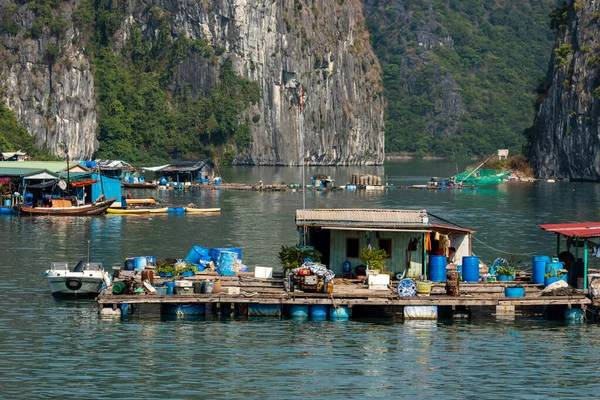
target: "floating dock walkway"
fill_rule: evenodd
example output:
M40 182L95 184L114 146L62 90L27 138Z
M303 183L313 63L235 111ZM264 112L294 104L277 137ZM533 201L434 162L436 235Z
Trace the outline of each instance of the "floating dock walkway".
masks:
M460 283L460 296L449 296L445 294L445 283L433 283L430 296L399 297L393 284L386 290L373 290L361 281L357 280L335 278L333 293L322 293L297 291L291 292L285 290L284 280L280 279L264 279L245 276L223 276L202 273L186 279L193 282L212 281L219 280L222 287L220 293L196 293L163 295L143 294L116 295L108 290L96 298L101 315L105 311L122 309L127 306L130 314L144 315L164 313L165 306L196 305L203 307L201 315L218 315L222 309L232 310L235 315L248 316L248 307L273 306L278 316L294 315L290 308L299 307L325 306L330 311L343 307L349 316L360 318L402 315L403 308L409 306L437 306L440 310L439 315L452 317L456 313L464 314L465 310L472 315L512 317L516 315L543 315L550 309L561 315L565 308L581 308L585 313L587 305L593 302L581 292L570 296L541 296L542 285L520 283L527 294L523 297L504 297L504 286L514 286L516 282ZM159 284L166 279L154 278L155 284ZM178 313L185 313L178 309Z

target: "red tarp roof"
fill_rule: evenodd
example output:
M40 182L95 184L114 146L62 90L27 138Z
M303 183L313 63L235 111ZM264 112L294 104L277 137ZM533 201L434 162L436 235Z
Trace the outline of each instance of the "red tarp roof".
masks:
M579 223L551 224L540 224L539 226L543 229L547 231L558 233L568 237L600 237L600 222L583 222Z

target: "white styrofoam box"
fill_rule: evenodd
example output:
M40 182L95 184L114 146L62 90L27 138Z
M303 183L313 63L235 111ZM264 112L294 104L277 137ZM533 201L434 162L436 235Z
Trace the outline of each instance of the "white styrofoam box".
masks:
M193 285L192 281L184 280L178 280L180 281L176 281L175 284L176 287L193 287Z
M175 291L177 295L194 295L194 291L193 288L189 287L184 287L178 286Z
M389 286L390 280L390 276L387 274L381 274L377 275L369 275L367 279L367 284L368 282L369 287L375 285L383 285L387 287L388 284Z
M223 292L230 295L239 295L240 293L240 287L225 287L227 288L223 288Z
M268 279L272 278L273 267L266 267L256 266L255 269L255 277L258 278L268 278Z
M376 284L374 285L369 285L368 289L369 288L371 290L389 290L389 289L388 285L382 285Z

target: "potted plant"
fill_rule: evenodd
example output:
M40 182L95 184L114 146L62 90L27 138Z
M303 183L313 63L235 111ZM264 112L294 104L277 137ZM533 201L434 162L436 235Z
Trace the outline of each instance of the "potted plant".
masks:
M559 277L552 272L550 272L544 274L544 287L546 287L553 283L558 281L561 280L561 277Z
M305 246L286 246L282 245L281 249L278 253L278 256L283 266L284 272L286 275L292 270L298 268L307 260L318 263L321 261L321 253L317 250L311 247Z
M387 253L384 249L363 248L360 254L360 258L363 263L367 266L369 270L375 270L381 273L385 272L386 268L385 261L387 257Z
M497 266L496 269L496 274L498 281L514 281L515 269L509 266Z

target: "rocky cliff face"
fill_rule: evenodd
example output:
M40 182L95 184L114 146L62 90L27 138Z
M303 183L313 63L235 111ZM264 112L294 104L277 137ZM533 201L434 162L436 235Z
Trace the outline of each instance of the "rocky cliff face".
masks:
M599 87L600 67L600 54L598 21L600 17L600 3L593 0L579 0L569 6L559 10L553 17L553 24L557 30L557 40L546 80L546 86L541 89L540 102L534 125L531 154L532 165L538 178L567 178L575 180L600 180L600 133L598 119L600 112L600 91Z
M90 64L79 47L73 44L72 40L75 35L74 24L70 23L72 10L78 7L78 0L61 2L59 7L53 10L53 17L66 23L52 31L46 25L37 33L35 23L39 23L36 13L28 4L18 6L13 2L0 0L0 14L3 29L0 29L0 89L1 101L14 111L21 125L27 129L36 139L37 144L60 156L64 156L68 150L69 156L74 159L88 158L99 146L95 136L96 122L94 87L94 79Z
M123 45L135 23L147 37L155 38L149 21L152 9L159 8L170 14L171 28L176 35L185 32L191 40L207 39L213 47L224 49L222 56L233 60L234 71L247 78L259 82L264 97L245 119L257 115L261 118L252 125L252 142L248 153L238 155L236 162L263 165L297 165L303 162L319 165L336 164L381 164L384 158L383 103L380 67L371 49L359 1L345 0L333 1L319 0L308 2L296 0L271 1L223 0L146 1L136 0L127 3L125 17L117 36L117 43ZM76 2L62 2L61 11L68 27L59 39L47 33L36 40L26 39L21 32L16 36L2 35L3 53L11 55L11 61L0 65L0 72L6 75L3 99L40 143L61 155L60 144L64 142L70 148L70 156L87 157L98 147L94 135L96 122L93 77L86 59L72 39L75 35L69 12L77 7ZM208 92L219 76L219 60L203 58L191 53L179 66L173 86L186 85L197 95ZM34 22L30 10L20 7L15 12L19 25L26 29ZM53 62L47 51L51 43L56 43L60 53Z

